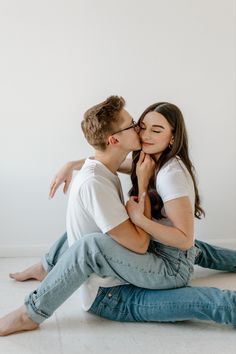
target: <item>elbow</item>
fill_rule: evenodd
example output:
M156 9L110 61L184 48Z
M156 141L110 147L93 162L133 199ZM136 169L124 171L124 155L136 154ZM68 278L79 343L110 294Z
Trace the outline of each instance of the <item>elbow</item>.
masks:
M140 254L145 254L147 251L149 246L150 240L150 238L148 234L146 238L145 236L145 239L140 242L138 251L136 252Z
M184 243L180 248L182 251L186 251L190 249L190 248L194 246L194 242L193 239L187 239Z

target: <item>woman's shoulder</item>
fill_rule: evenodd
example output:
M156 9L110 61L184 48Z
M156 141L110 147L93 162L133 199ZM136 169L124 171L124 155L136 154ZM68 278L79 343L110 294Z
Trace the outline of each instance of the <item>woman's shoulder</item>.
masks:
M184 196L193 195L194 191L192 179L186 167L182 160L178 157L174 157L165 163L158 173L156 179L156 188L158 193L163 201L163 202L180 197Z
M167 161L161 168L158 173L159 177L160 175L164 175L168 173L173 173L177 171L182 171L184 172L186 168L180 157L176 156Z

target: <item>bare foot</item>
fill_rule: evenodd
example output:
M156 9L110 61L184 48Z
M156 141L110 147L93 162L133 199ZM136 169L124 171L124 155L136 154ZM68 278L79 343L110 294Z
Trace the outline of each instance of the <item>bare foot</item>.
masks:
M39 326L39 324L33 321L29 318L27 314L26 308L24 305L0 319L0 336L6 336L10 334L22 331L28 331L37 329Z
M40 262L28 268L21 272L11 273L10 272L9 277L16 280L16 281L20 281L20 282L31 279L35 279L41 281L46 277L47 273Z

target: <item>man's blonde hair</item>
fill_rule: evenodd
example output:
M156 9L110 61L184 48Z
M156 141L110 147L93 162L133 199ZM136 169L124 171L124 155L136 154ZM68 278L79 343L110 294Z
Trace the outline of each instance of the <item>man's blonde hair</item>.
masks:
M83 121L81 123L81 127L83 131L85 137L89 144L93 146L96 150L105 150L107 145L106 139L109 134L111 134L114 129L115 123L119 122L119 114L125 105L125 101L122 97L116 96L110 96L104 101L96 105L89 109L85 112Z

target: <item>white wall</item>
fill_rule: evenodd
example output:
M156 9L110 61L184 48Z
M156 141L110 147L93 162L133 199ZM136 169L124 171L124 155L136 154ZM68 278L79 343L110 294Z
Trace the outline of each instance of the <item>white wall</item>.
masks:
M127 109L137 118L147 105L164 99L177 104L183 111L189 132L191 155L197 169L203 203L207 213L206 219L197 225L197 236L205 240L228 241L236 238L235 206L236 194L235 133L235 102L236 84L235 25L235 0L76 0L58 1L48 0L0 0L0 120L0 152L1 162L0 185L0 255L29 254L38 254L64 231L67 198L60 192L51 202L47 196L50 182L54 174L64 162L91 154L91 150L85 142L80 129L80 123L84 110L113 93L123 95L127 101ZM126 191L128 181L126 177L122 179Z

